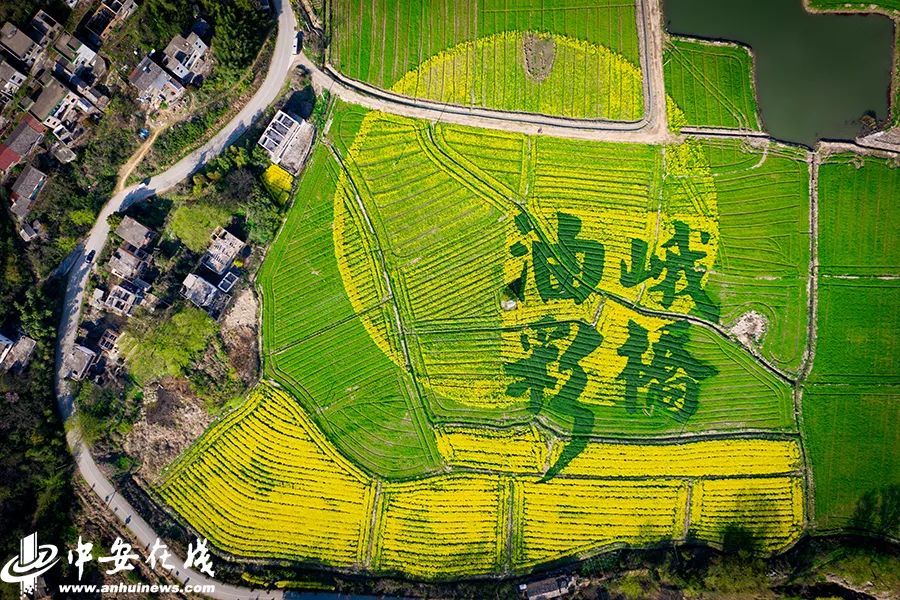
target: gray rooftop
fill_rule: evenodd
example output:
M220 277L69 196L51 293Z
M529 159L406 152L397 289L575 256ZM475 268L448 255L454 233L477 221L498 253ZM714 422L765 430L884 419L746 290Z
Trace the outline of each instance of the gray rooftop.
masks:
M20 174L12 186L12 192L18 196L34 200L46 180L46 175L38 169L31 166L27 165Z
M221 274L230 267L235 258L244 246L244 243L238 238L223 228L219 226L213 234L210 246L202 260L203 264L216 273Z
M22 62L28 63L39 50L38 44L22 31L11 23L7 22L0 29L0 43L9 50L12 55Z
M198 307L203 308L209 307L215 303L219 296L219 291L214 285L201 277L192 273L187 276L183 282L181 293L185 297Z
M115 250L110 258L109 263L110 270L116 275L125 279L130 279L138 277L142 274L146 264L145 260L146 256L142 251L133 252L129 248L122 246Z
M125 216L119 225L116 229L115 233L124 240L136 248L142 248L151 242L155 238L155 233L129 216Z
M78 344L76 344L70 354L66 358L65 365L68 373L68 377L78 380L82 379L87 371L93 363L96 357L96 353L88 348Z

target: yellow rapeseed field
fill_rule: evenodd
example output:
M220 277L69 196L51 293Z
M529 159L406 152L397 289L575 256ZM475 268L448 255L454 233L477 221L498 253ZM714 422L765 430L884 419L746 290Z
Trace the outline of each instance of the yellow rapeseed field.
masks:
M784 549L798 538L802 530L804 520L802 480L797 476L764 478L704 480L695 483L692 491L690 512L691 532L696 538L720 545L729 530L740 530L749 534L761 551L775 551Z
M639 68L625 58L606 47L560 35L540 36L555 46L555 57L549 71L540 79L526 70L523 39L527 34L520 32L503 32L457 45L428 59L417 69L409 72L393 86L391 90L405 95L448 103L575 117L631 121L639 119L643 111L642 79Z
M372 482L332 448L291 397L283 392L263 386L256 389L240 410L215 425L169 470L159 491L162 497L203 535L221 549L240 556L294 558L323 561L340 566L351 566L362 562L375 488Z
M277 199L282 203L286 201L293 184L294 177L284 169L278 165L272 163L263 174L263 181L268 188Z
M505 484L499 477L480 475L459 475L428 478L417 482L384 485L381 492L380 512L375 536L379 549L376 568L400 571L421 577L455 576L488 573L497 570L504 541L502 537L502 502Z
M650 481L608 481L584 479L567 479L558 477L548 481L528 480L517 483L515 503L514 562L517 566L530 566L559 558L594 552L604 546L616 543L643 545L683 536L688 485L683 481L662 479Z
M557 476L547 481L540 479L548 464L557 459L563 444L537 427L488 430L471 427L446 427L438 433L438 447L454 472L402 483L380 482L361 472L339 454L287 393L260 385L243 406L216 424L166 472L158 493L198 532L226 553L249 558L281 558L432 578L498 573L509 567L519 571L552 560L593 553L618 542L644 546L668 539L698 538L719 545L729 528L740 527L752 534L763 551L783 548L798 538L804 520L798 444L790 440L739 439L660 444L591 443Z

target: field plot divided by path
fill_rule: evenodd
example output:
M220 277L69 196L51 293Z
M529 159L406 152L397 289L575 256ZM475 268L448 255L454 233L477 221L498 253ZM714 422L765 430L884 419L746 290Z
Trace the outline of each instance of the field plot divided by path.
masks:
M736 325L744 314L759 313L765 320L765 334L758 346L763 355L785 370L798 371L805 347L807 316L807 285L810 255L808 167L806 153L796 149L771 143L761 148L754 148L739 140L710 140L703 142L709 160L718 199L720 246L717 262L710 277L709 288L712 296L722 307L721 322L728 327Z
M348 456L367 469L399 475L427 471L436 465L433 438L413 383L375 344L357 317L344 289L333 249L333 208L338 168L324 146L319 146L312 157L283 230L270 251L259 278L263 302L263 335L266 372L287 387ZM380 321L386 318L381 302L373 301L366 308L372 318Z
M666 91L684 113L686 125L738 129L760 130L761 126L754 83L752 54L749 49L740 45L670 37L664 53L664 66Z
M819 252L820 262L818 322L815 361L803 395L803 430L812 466L816 528L826 531L848 528L894 537L900 535L895 517L900 488L900 455L897 423L900 418L900 368L897 332L900 328L900 248L896 234L900 216L900 207L895 200L900 189L900 169L883 159L841 153L825 159L819 170Z
M616 0L586 3L575 0L527 0L511 3L500 0L413 2L398 0L339 0L331 4L330 27L332 33L329 60L342 74L411 96L462 104L567 116L634 121L640 118L643 109L635 3ZM537 44L540 60L532 60L526 70L524 32L535 32L546 37ZM547 44L546 35L558 36Z
M382 482L368 477L342 457L288 394L264 385L254 391L243 406L216 424L166 471L159 493L187 522L220 549L236 557L284 559L302 564L398 573L426 579L495 574L508 568L520 573L547 562L593 554L615 544L651 545L688 536L719 545L727 528L739 525L753 532L763 548L776 550L796 539L802 519L802 496L797 495L799 449L795 441L751 439L640 446L597 444L574 465L549 482L532 473L458 471L405 482ZM689 463L668 460L667 447ZM769 499L764 504L750 501L763 492ZM483 435L477 428L468 435L471 440ZM726 453L732 457L731 465L721 461ZM694 487L690 504L688 489Z

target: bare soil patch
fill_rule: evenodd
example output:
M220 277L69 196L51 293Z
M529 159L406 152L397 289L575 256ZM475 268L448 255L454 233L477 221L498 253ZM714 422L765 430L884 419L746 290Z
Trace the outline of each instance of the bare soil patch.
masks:
M259 304L253 289L247 288L238 295L231 309L224 317L222 323L222 336L229 359L244 384L251 384L257 377L259 366L258 346L257 341L258 332L257 317L259 309Z
M523 38L523 44L525 68L529 78L538 83L542 82L549 74L553 66L555 59L555 42L551 36L531 33L526 33Z
M157 482L160 472L184 450L198 438L211 422L211 418L203 406L203 402L192 393L189 383L185 379L166 378L146 390L140 418L129 433L124 444L125 452L141 461L137 473L145 480L153 483Z
M768 322L765 316L758 312L754 311L748 311L740 316L736 323L731 327L730 332L737 337L742 344L747 347L752 347L758 345L764 337L768 327Z

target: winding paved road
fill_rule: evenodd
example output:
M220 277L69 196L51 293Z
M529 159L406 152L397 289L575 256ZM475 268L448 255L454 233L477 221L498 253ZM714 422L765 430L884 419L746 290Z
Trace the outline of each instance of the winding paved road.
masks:
M81 259L92 251L99 255L109 236L108 217L133 203L170 190L235 141L267 108L278 97L293 66L296 23L290 0L275 0L278 22L278 33L268 72L261 86L239 113L218 133L204 145L165 171L146 182L129 187L114 195L101 210L95 223L69 270L57 343L55 384L57 399L62 417L67 420L73 412L73 399L64 368L64 358L73 348L80 319L85 286L92 265ZM122 521L144 550L159 537L125 499L117 494L112 484L99 469L74 428L67 435L67 440L82 476L94 491ZM281 591L254 591L249 588L232 586L214 580L192 569L178 569L177 580L186 585L215 585L215 592L204 594L214 598L225 599L284 598Z

